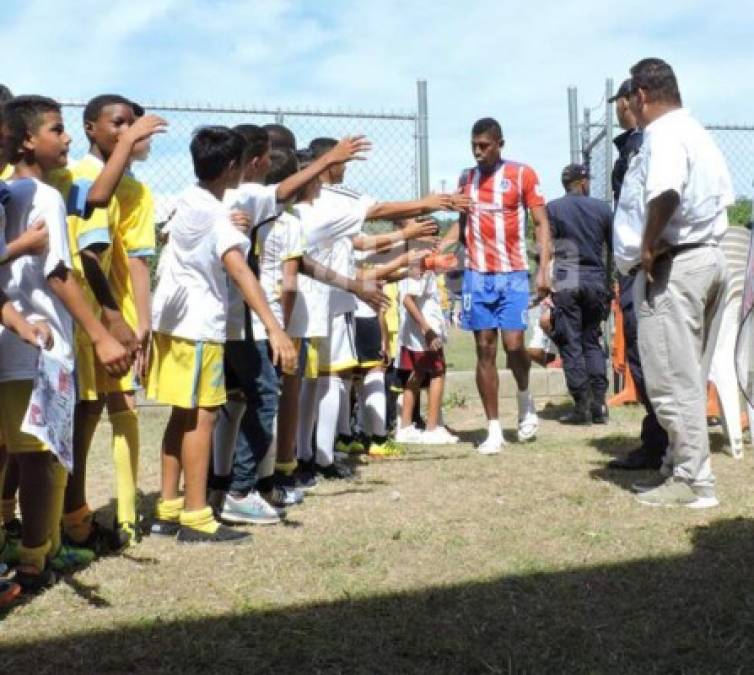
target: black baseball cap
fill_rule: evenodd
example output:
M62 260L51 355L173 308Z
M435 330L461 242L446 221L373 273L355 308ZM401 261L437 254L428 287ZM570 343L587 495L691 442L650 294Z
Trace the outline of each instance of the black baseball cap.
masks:
M631 77L622 82L616 93L611 97L608 100L609 103L613 103L619 98L628 98L631 92Z
M563 170L561 174L561 180L564 185L568 185L572 182L583 179L587 179L590 177L587 167L581 164L568 164Z

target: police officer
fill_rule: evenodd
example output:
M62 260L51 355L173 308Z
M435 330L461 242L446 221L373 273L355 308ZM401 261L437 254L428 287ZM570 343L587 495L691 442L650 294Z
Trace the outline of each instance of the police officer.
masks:
M649 401L644 384L644 378L639 354L636 317L633 299L633 290L635 275L623 275L618 272L619 298L622 312L626 351L626 359L640 399L646 410L646 414L642 422L640 447L630 452L624 457L614 459L607 464L611 468L629 470L656 469L660 467L663 455L668 445L668 434L660 425ZM643 140L643 132L638 127L634 116L629 107L628 100L631 90L630 78L622 83L617 92L609 101L615 103L616 118L623 132L613 140L618 152L618 158L614 165L611 178L615 204L617 205L624 177L630 161L639 151Z
M584 165L572 164L564 168L561 179L567 194L548 203L547 208L554 248L553 281L553 339L559 348L568 388L575 403L575 409L559 421L569 424L607 423L608 418L605 397L608 386L605 355L600 342L602 320L606 318L609 306L609 297L605 259L607 251L612 249L612 210L602 201L589 197L589 173Z

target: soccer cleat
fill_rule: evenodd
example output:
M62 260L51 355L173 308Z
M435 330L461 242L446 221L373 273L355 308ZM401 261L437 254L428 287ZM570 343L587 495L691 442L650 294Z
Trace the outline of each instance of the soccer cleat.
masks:
M62 544L56 555L49 560L50 567L56 572L62 573L86 566L95 560L96 554L89 548L83 548Z
M539 424L539 419L537 414L532 410L530 410L521 417L518 422L517 435L519 442L526 442L535 440L537 435Z
M115 520L112 532L112 538L110 542L110 550L114 552L121 551L139 542L141 538L139 530L134 524L126 522L118 524Z
M345 455L362 454L365 452L366 448L363 442L362 442L356 438L352 438L351 440L346 442L346 441L339 438L335 445L335 450Z
M379 459L399 457L406 453L406 447L391 439L387 439L381 443L373 443L370 445L368 455L373 458Z
M180 528L180 524L178 520L170 520L154 518L151 523L149 531L151 535L162 536L175 536L178 532Z
M417 444L422 442L422 432L414 424L408 425L410 426L400 428L395 435L395 441L402 444Z
M13 582L19 584L23 593L33 594L50 588L56 584L59 578L56 572L49 567L41 571L37 568L31 565L17 566Z
M214 532L210 533L183 525L179 526L177 537L177 541L183 543L239 543L244 540L251 538L251 534L235 530L229 527L220 524Z
M73 540L64 532L63 539L64 543L77 548L86 548L90 549L97 555L101 555L111 550L111 546L114 536L114 531L103 526L95 520L92 520L90 534L86 539L80 542Z
M230 493L226 496L221 514L221 519L226 522L246 524L256 524L260 525L277 524L281 522L281 514L263 499L259 493L253 491L241 498L235 498Z
M421 433L420 443L428 445L441 445L454 444L458 442L458 437L452 434L443 426L438 426L434 429L425 431Z

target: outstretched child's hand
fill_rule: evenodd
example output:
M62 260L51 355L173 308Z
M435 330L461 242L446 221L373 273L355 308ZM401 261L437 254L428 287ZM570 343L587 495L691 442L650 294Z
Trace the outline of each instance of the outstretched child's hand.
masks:
M355 279L353 286L353 293L360 299L376 312L378 312L382 309L389 309L391 302L387 295L383 292L381 284L369 279Z
M456 193L451 196L451 208L456 211L463 212L467 211L470 209L472 202L471 198L464 194Z
M162 117L152 114L148 114L139 118L124 132L122 137L132 145L134 145L140 141L151 137L155 134L165 132L168 122Z
M364 160L367 158L362 154L368 152L371 148L371 142L363 135L347 136L341 139L328 153L328 159L334 164L341 163L353 160Z
M288 335L281 328L277 328L268 332L270 346L272 354L272 362L275 366L280 365L285 372L292 372L295 368L298 357L298 353Z
M406 221L403 231L405 239L414 239L422 237L429 237L437 235L439 228L437 221L433 218L421 217L420 218L410 219Z
M105 370L111 377L118 378L122 377L129 371L132 361L132 359L124 346L111 335L107 333L103 333L102 337L93 343L96 356L103 366Z
M18 334L24 341L33 346L41 348L49 351L53 346L54 342L52 331L47 323L43 321L35 321L33 322L25 322L19 326Z
M424 333L424 337L429 351L440 351L443 346L442 340L436 333L432 328L428 328Z
M455 195L445 194L441 193L439 194L432 194L428 195L421 200L421 203L425 212L430 213L436 211L445 211L453 209L454 199Z

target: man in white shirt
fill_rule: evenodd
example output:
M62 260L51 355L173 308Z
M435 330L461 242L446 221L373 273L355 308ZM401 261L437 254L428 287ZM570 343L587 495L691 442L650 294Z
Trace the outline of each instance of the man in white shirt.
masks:
M647 392L662 427L669 433L669 448L661 471L663 482L635 485L639 501L645 505L702 508L717 506L706 425L706 382L720 320L727 279L725 259L717 245L728 226L726 207L733 202L732 186L726 163L710 135L684 110L673 69L659 58L643 59L633 67L629 105L644 133L644 142L638 154L630 160L615 217L614 247L616 263L622 274L637 274L634 295L638 321L639 345Z

